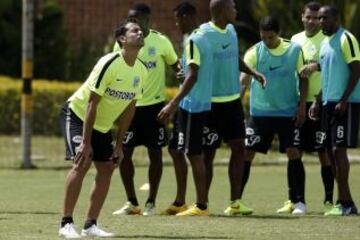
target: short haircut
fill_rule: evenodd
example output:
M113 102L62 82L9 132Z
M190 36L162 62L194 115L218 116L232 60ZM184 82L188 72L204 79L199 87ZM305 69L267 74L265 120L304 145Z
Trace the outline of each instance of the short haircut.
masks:
M303 12L305 12L308 8L311 11L316 11L316 12L320 10L318 9L320 9L322 5L319 2L313 1L311 2L310 2L305 5L304 4Z
M119 25L116 29L115 32L115 38L117 38L117 37L125 35L128 29L126 26L128 23L137 23L138 25L138 21L136 19L132 18L128 18L126 19L122 22Z
M273 31L277 33L281 32L280 31L280 26L279 22L275 17L271 16L267 16L263 18L260 21L259 25L259 29L263 31Z
M194 6L190 3L186 1L183 2L176 6L173 10L175 13L177 17L181 17L185 15L196 15L196 10L195 6Z
M151 10L149 6L143 3L139 3L135 4L129 9L135 11L139 13L149 15L151 14Z
M338 14L338 10L336 6L334 5L325 5L320 8L324 8L329 11L330 11L330 12L333 17L337 18L339 13Z

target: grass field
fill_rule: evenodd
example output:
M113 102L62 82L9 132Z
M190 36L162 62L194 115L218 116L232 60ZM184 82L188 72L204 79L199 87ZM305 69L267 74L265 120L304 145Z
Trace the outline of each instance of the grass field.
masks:
M360 217L334 217L328 218L321 216L323 192L318 164L307 164L306 169L306 195L309 214L300 218L287 215L276 215L275 211L287 197L286 186L285 165L267 166L254 166L245 195L244 200L255 209L254 215L245 217L226 217L221 213L228 203L229 189L228 185L227 168L223 166L215 166L215 175L210 196L210 209L211 215L207 217L172 217L154 216L150 217L136 216L115 217L111 215L112 211L122 206L125 200L124 191L118 173L114 174L111 189L99 220L99 224L108 230L116 233L115 239L269 239L306 239L310 240L319 239L330 240L347 239L360 239ZM67 170L62 169L56 170L47 169L26 171L13 169L0 169L0 239L8 240L19 239L58 239L57 234L63 195L63 185ZM157 203L158 210L165 208L173 199L175 192L175 187L173 168L169 166L164 168L163 178L160 187ZM82 227L90 186L95 174L93 168L85 179L83 190L78 203L74 217L78 227ZM351 184L354 199L360 207L360 164L353 164L351 170ZM147 168L138 166L136 173L136 185L138 189L147 180ZM187 199L189 204L194 201L194 189L191 176L189 176L189 183ZM146 199L147 192L138 191L138 197L142 207Z

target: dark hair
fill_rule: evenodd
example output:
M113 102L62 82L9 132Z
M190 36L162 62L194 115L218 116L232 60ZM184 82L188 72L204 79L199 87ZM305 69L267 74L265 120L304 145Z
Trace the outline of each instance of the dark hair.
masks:
M186 15L196 15L196 8L190 3L186 1L183 2L176 6L173 10L178 18L179 17Z
M338 10L336 6L334 5L325 5L320 8L324 8L330 12L333 17L337 18L338 16Z
M319 2L313 1L311 2L310 2L305 5L304 4L303 12L307 11L305 10L308 9L312 11L319 11L319 9L320 9L322 5Z
M267 16L263 18L260 20L259 26L259 29L265 31L273 31L277 33L281 32L280 31L280 25L278 20L274 17L270 16Z
M115 38L119 37L120 36L125 35L126 31L127 33L128 28L125 26L129 23L137 23L138 25L138 21L136 19L132 18L126 18L123 22L122 21L116 29L115 32Z
M149 6L143 3L136 3L138 4L134 4L130 9L131 10L138 12L142 14L146 14L150 15L151 14L151 10Z

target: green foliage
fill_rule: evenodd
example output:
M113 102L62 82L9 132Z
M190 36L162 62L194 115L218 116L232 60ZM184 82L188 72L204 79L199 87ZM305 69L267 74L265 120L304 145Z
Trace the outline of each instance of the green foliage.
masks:
M34 47L34 75L36 78L59 79L66 79L67 74L66 71L66 63L68 56L66 37L63 25L63 11L55 1L46 0L41 9L41 13L35 19L35 29L34 34L35 38Z
M71 94L79 87L80 83L71 83L71 84L62 82L41 80L34 80L33 85L33 105L32 128L34 134L39 135L60 135L60 130L59 126L58 115L62 105ZM18 134L20 131L20 125L21 117L20 113L21 91L21 81L14 79L4 77L0 77L0 113L2 117L2 122L0 125L0 134Z
M32 127L34 135L60 135L60 130L58 120L59 111L66 100L72 93L76 91L80 84L76 82L70 83L56 81L40 80L33 80L33 114ZM0 134L18 134L20 131L20 125L21 117L20 113L21 93L22 80L1 76L0 77L0 114L2 117L2 121L0 125ZM167 101L168 100L174 97L178 90L177 88L167 88L165 92Z
M21 60L21 1L7 0L1 0L0 3L0 42L0 73L19 77L21 73L21 66L20 68Z
M289 38L294 34L303 30L301 19L301 13L304 5L310 1L306 0L290 0L286 1L272 0L235 0L238 13L238 18L237 28L241 42L240 46L242 52L243 52L259 40L258 27L258 23L262 17L269 15L276 16L279 20L282 30L282 37ZM360 4L358 0L319 0L320 3L325 4L334 4L338 8L340 15L340 21L341 25L348 29L360 40Z

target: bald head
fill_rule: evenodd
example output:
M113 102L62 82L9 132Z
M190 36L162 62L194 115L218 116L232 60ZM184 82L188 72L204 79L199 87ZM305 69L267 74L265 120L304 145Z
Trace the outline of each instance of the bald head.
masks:
M235 4L233 0L211 0L210 3L209 8L210 6L210 12L213 20L222 20L228 23L234 22L236 17L236 13Z

